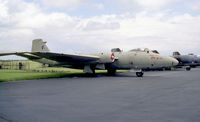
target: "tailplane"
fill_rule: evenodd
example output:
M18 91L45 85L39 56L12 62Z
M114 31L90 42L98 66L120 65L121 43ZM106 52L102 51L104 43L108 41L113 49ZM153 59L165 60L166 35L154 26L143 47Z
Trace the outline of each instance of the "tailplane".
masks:
M34 39L32 42L32 52L49 52L50 51L46 45L47 42L45 42L41 39Z

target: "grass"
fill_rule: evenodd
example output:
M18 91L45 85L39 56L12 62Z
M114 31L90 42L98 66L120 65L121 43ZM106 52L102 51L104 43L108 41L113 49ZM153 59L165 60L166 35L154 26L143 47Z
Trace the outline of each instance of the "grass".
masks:
M27 60L23 61L14 61L9 60L7 61L0 61L0 65L5 69L1 69L0 72L0 82L9 81L27 80L36 79L40 79L55 78L68 77L79 76L83 77L88 76L87 74L83 73L83 70L73 69L69 68L55 67L42 67L44 66L40 63L35 62ZM108 72L105 70L96 70L96 74L104 74ZM26 71L19 70L18 71L20 62L23 64L23 70L25 70ZM128 71L120 70L117 72L126 72Z
M75 69L68 68L56 67L47 67L43 68L42 67L38 68L34 68L30 70L35 71L39 71L52 72L59 72L72 73L76 73L79 72L77 73L83 72L83 70Z
M42 72L31 72L27 71L11 70L0 70L0 82L5 81L13 81L24 80L39 79L53 78L57 78L64 77L71 75L73 73L58 73ZM75 74L81 74L81 72L77 73Z
M27 80L38 79L57 78L68 77L79 76L83 77L85 76L89 76L82 71L83 70L78 70L74 69L64 68L66 70L63 72L37 72L29 71L13 70L0 70L0 82L11 81ZM96 70L96 74L106 74L106 70ZM43 68L43 70L52 70L52 69L56 71L57 70L63 71L61 67L61 69L57 68ZM119 70L121 71L117 71L120 72L126 72L128 71Z

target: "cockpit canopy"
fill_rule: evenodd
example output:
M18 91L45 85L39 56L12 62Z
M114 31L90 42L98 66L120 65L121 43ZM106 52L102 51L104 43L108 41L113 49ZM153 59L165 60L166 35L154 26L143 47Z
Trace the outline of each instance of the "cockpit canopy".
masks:
M119 48L115 48L111 49L111 52L121 52L123 51Z
M129 51L131 52L135 51L140 52L148 52L149 54L150 50L147 48L143 48L145 49L139 48L135 48L137 49L133 49Z
M177 56L182 55L180 53L176 51L177 52L173 52L173 56Z
M156 50L150 50L147 48L138 48L130 50L130 52L134 52L132 51L137 52L148 52L146 53L152 52L158 54L160 53Z
M159 54L160 53L156 50L152 50L153 53Z

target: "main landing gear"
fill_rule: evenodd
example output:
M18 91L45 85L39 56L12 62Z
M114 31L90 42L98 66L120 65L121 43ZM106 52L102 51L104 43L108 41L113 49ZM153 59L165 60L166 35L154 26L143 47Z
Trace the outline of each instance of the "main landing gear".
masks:
M143 73L144 74L141 70L141 72L136 72L136 76L139 77L143 77Z
M186 68L187 71L190 71L191 69L190 65L189 67L188 65Z

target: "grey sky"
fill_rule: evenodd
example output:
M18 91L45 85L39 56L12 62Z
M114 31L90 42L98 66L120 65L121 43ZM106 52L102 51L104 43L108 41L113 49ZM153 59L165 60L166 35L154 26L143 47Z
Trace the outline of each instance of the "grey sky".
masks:
M200 55L199 49L200 43L200 2L197 0L71 0L24 0L0 0L0 51L30 51L32 40L36 38L42 38L49 43L47 43L50 49L55 52L74 53L87 53L103 51L110 51L111 48L115 47L119 47L126 51L137 47L145 48L156 49L162 53L168 55L177 50L186 54L192 52Z

